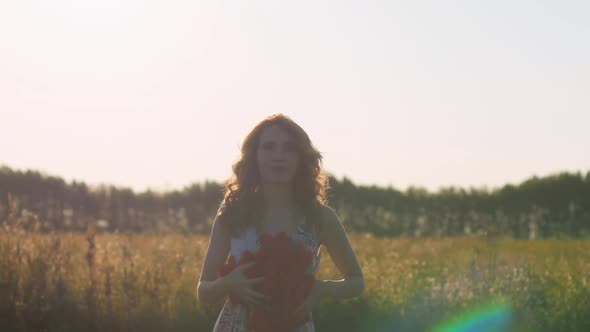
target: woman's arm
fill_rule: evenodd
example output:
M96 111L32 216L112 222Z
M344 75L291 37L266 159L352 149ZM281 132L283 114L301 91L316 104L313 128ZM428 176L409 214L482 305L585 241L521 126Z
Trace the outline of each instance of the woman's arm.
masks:
M365 282L364 275L357 258L348 238L345 228L334 210L330 207L326 205L322 209L322 224L321 239L323 244L328 251L335 265L344 279L338 280L322 280L317 284L320 297L329 297L341 299L353 297L361 295L365 288Z
M217 216L213 223L208 247L197 286L197 299L204 305L213 304L223 301L229 294L229 288L224 277L217 278L219 270L226 260L230 249L230 239L226 228Z

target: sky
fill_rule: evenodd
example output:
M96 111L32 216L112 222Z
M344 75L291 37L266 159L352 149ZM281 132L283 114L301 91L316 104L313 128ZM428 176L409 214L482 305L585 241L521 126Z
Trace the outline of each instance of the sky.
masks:
M590 2L584 1L257 1L218 1L80 0L26 1L0 1L0 163L17 170L34 169L53 176L95 184L104 183L144 190L171 190L208 180L221 182L229 177L244 137L257 123L273 113L283 113L303 127L322 154L325 170L338 178L345 176L357 184L391 186L403 190L413 185L432 190L450 186L491 188L564 171L590 172Z

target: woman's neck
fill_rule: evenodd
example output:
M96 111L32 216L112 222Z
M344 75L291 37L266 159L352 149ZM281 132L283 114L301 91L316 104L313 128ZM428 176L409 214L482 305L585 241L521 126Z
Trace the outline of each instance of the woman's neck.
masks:
M295 201L293 195L292 188L290 184L278 183L263 183L263 190L264 202L266 214L276 214L293 213L295 210Z

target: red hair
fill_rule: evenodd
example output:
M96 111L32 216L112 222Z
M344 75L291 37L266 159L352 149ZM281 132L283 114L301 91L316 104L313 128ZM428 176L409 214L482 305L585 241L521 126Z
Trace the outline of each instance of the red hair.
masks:
M235 234L249 226L259 227L262 216L263 202L261 181L257 163L257 151L261 134L264 128L276 124L289 133L294 140L299 157L296 173L292 179L295 203L298 209L305 215L306 227L319 226L320 206L327 203L327 191L329 187L328 175L322 170L322 155L313 145L307 133L288 116L279 113L270 116L261 121L248 133L241 146L241 157L232 165L233 175L224 182L224 196L217 215L223 223L228 225L231 233Z

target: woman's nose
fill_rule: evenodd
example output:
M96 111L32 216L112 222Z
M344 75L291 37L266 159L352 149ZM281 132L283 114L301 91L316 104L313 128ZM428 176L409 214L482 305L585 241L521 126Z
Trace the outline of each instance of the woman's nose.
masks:
M284 160L287 153L288 152L284 149L275 149L273 152L273 158L280 159Z

